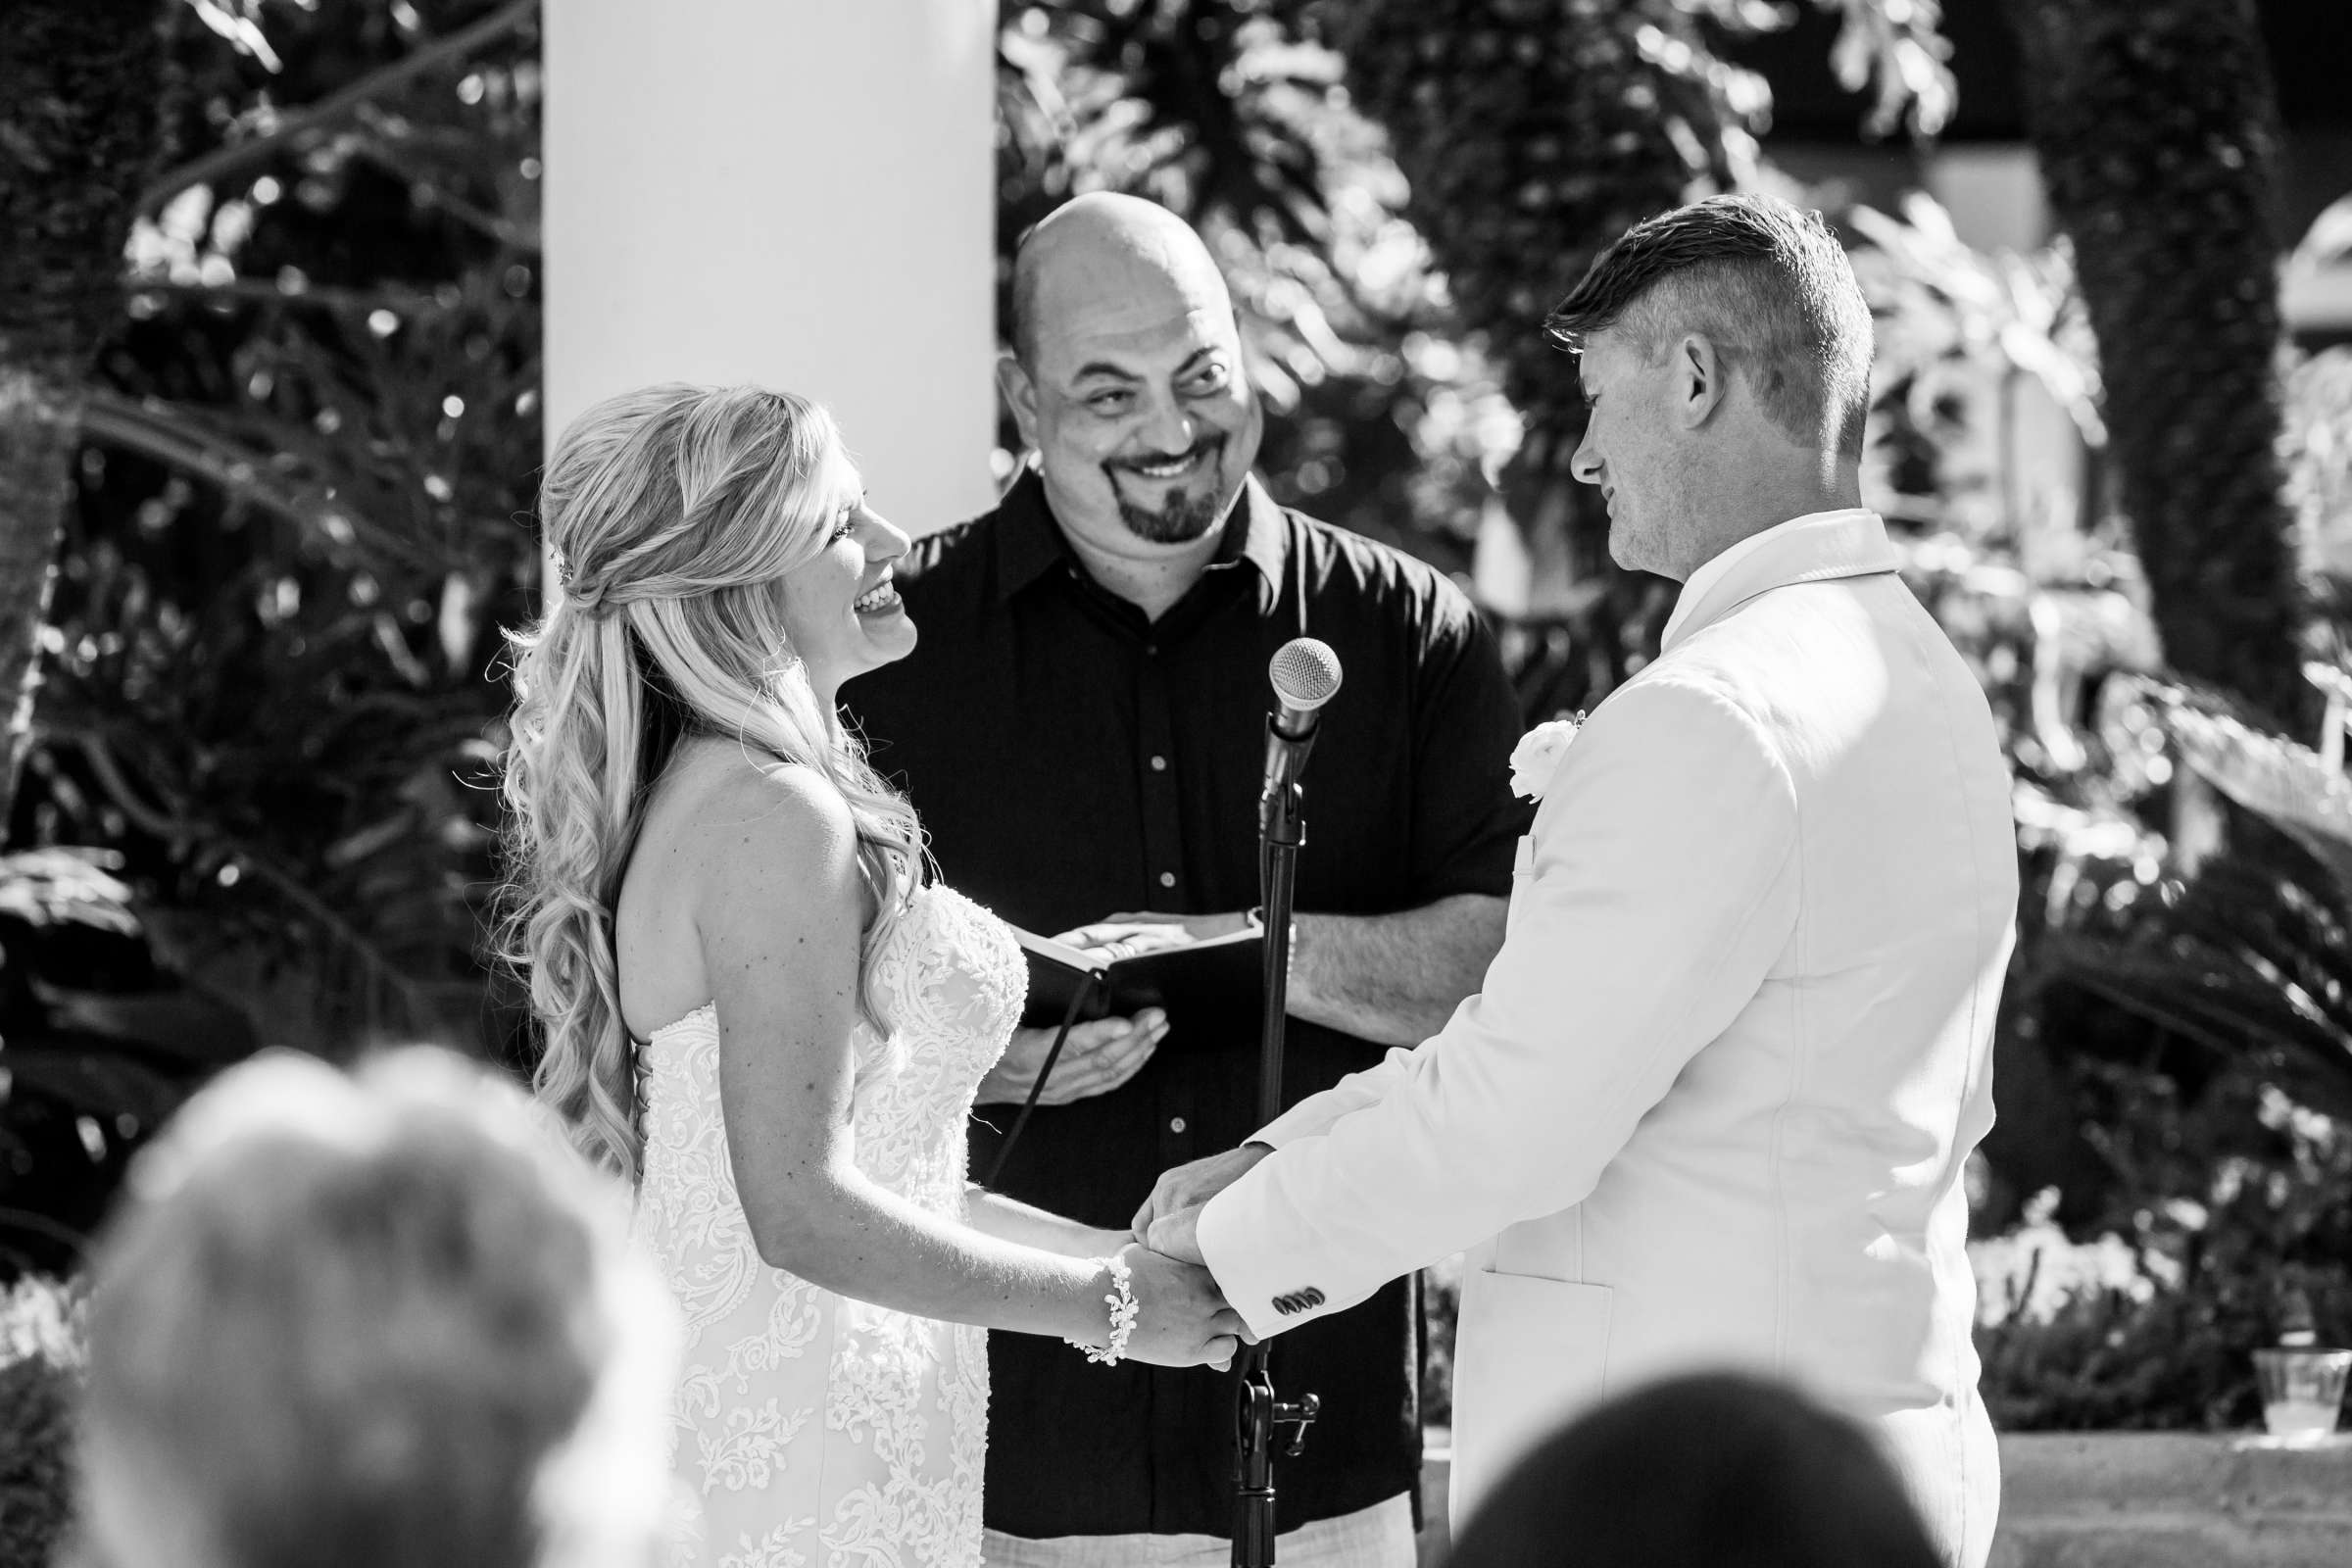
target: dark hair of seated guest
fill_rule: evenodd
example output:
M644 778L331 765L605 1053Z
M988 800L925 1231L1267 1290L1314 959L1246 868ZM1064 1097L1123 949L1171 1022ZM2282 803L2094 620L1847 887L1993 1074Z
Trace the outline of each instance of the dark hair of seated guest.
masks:
M1707 1374L1660 1382L1603 1405L1552 1436L1518 1463L1459 1532L1449 1568L1938 1568L1939 1560L1893 1468L1865 1428L1785 1387L1742 1375Z

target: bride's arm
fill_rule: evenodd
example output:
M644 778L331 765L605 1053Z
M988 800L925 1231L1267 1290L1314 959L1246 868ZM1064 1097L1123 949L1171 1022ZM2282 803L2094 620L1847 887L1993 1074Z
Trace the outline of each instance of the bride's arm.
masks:
M1108 1335L1104 1272L1097 1263L937 1215L874 1183L857 1167L852 1120L853 1036L858 1020L863 900L854 823L836 791L815 772L798 767L747 775L712 800L679 873L693 877L697 932L719 1021L719 1088L733 1172L756 1247L765 1261L840 1294L918 1315L1102 1344ZM1204 1276L1136 1248L1125 1252L1144 1312L1131 1349L1153 1360L1223 1359L1237 1323Z
M1039 1209L974 1184L967 1184L967 1216L973 1226L999 1239L1078 1258L1100 1257L1119 1252L1134 1238L1130 1231L1100 1229Z

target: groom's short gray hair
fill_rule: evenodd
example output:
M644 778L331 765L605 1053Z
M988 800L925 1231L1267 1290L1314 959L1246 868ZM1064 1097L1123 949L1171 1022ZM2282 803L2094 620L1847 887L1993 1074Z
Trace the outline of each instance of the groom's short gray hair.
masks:
M1652 357L1682 332L1700 332L1747 379L1773 422L1799 441L1820 442L1851 457L1861 452L1873 344L1871 315L1849 261L1821 216L1766 194L1737 194L1712 197L1646 219L1610 244L1545 320L1545 333L1556 345L1578 353L1591 335L1623 324Z

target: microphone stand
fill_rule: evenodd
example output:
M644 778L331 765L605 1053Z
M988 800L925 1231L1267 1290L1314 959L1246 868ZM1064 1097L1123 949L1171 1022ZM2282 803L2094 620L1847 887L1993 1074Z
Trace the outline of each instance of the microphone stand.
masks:
M1304 834L1298 779L1314 737L1311 722L1302 736L1289 735L1270 717L1268 724L1268 783L1260 801L1260 885L1264 932L1264 1010L1261 1031L1258 1125L1268 1124L1282 1113L1282 1072L1296 860ZM1276 1492L1272 1475L1273 1429L1284 1424L1296 1427L1285 1452L1297 1456L1319 1410L1319 1396L1308 1392L1293 1403L1278 1400L1268 1370L1268 1345L1263 1342L1244 1348L1236 1388L1237 1470L1236 1521L1231 1555L1232 1568L1273 1568L1276 1554Z

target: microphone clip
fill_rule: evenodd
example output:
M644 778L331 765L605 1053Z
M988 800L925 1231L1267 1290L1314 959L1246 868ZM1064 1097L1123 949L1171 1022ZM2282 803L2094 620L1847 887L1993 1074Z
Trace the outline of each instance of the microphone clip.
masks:
M1311 752L1318 726L1319 714L1311 710L1303 712L1284 708L1268 718L1261 801L1261 818L1265 803L1277 794L1296 789Z

